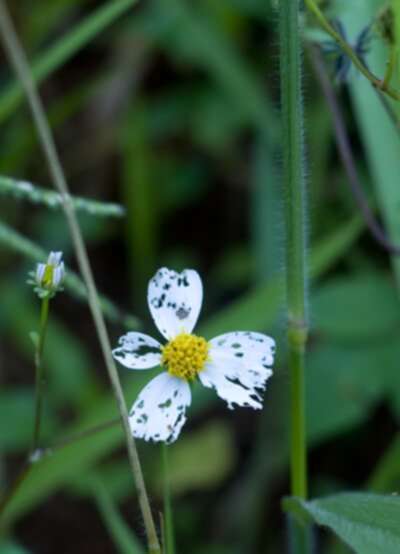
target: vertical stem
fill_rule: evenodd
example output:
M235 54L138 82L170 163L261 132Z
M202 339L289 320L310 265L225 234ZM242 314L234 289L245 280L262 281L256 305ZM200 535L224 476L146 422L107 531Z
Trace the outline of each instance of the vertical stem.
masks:
M173 518L171 496L169 472L168 446L164 443L161 445L162 451L163 475L163 479L164 511L164 516L165 542L163 552L163 554L175 554L175 544L174 535Z
M160 546L148 498L136 445L130 430L127 407L116 367L111 352L111 346L107 330L100 306L98 294L86 249L71 199L68 186L46 116L45 112L35 86L24 51L19 41L11 20L4 0L0 0L0 32L9 60L20 80L28 101L34 121L55 187L62 196L63 207L73 243L79 267L86 285L88 293L88 300L110 381L117 403L125 434L129 459L138 492L138 497L146 531L149 553L160 554Z
M291 494L306 499L307 493L305 411L304 360L307 337L306 289L306 228L305 167L303 129L303 110L301 76L302 59L299 26L299 0L280 0L281 95L283 126L283 176L285 195L287 246L286 255L288 318L289 364L291 380Z
M42 413L43 400L45 384L43 360L43 354L47 328L49 310L50 300L49 296L42 299L40 321L39 338L35 353L35 371L36 389L34 425L32 448L32 453L33 455L39 446L40 436L40 432Z

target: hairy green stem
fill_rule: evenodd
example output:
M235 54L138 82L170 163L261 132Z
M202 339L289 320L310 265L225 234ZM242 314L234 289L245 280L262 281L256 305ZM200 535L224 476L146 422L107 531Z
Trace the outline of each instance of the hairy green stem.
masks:
M28 63L17 36L4 1L0 0L0 28L1 34L9 60L20 80L28 100L44 153L55 185L62 197L64 210L74 246L78 263L88 290L88 300L112 387L116 398L125 433L130 463L138 492L139 501L145 526L149 552L156 554L161 552L157 534L148 499L141 467L135 443L130 430L127 408L117 370L112 356L110 343L104 319L101 311L99 299L88 257L64 174L42 104L31 75Z
M35 379L36 383L35 388L35 408L34 425L32 447L32 453L33 455L39 446L40 436L40 431L42 416L42 411L45 382L43 359L43 354L47 328L49 311L50 300L49 296L42 299L41 310L39 336L35 352Z
M301 83L301 50L298 17L298 0L281 0L280 5L281 82L281 94L283 125L283 177L285 193L287 243L286 256L288 319L289 364L291 376L291 489L293 495L306 499L307 493L305 417L304 372L304 359L307 336L306 292L306 234L305 165L304 154L302 88Z
M308 333L306 299L307 266L306 243L306 189L304 143L304 124L301 75L302 57L299 24L299 0L280 0L281 100L282 113L283 173L283 182L285 197L286 235L286 278L288 317L288 359L290 375L290 460L291 494L304 499L307 497L307 476L304 373L305 365L305 351ZM309 529L300 522L293 520L290 530L290 549L293 554L307 554L311 549Z
M169 454L168 450L169 446L164 443L161 445L162 453L163 477L164 522L164 535L163 554L175 554L175 544L174 535L173 518L169 471Z
M61 195L57 192L40 187L29 182L2 175L0 175L0 195L12 196L17 199L21 199L29 201L35 204L41 204L51 209L57 209L62 208L63 201ZM125 215L125 210L122 205L108 202L104 202L76 196L71 196L71 200L76 211L81 211L87 214L99 217L113 217L120 218Z

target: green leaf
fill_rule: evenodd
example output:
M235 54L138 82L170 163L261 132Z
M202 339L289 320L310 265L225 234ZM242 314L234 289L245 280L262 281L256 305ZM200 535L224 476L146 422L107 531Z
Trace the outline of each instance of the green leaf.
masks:
M123 433L120 425L116 425L77 441L71 443L60 449L55 449L52 453L30 467L29 474L4 512L2 521L4 525L10 524L16 519L31 509L65 484L76 480L77 476L82 475L105 456L123 443ZM115 400L108 391L103 397L99 398L93 404L93 408L81 415L79 422L64 430L64 434L58 437L59 441L73 437L93 427L115 418L118 415ZM124 387L128 399L134 399L143 385L155 375L151 370L144 375L138 375L129 380L128 386ZM131 482L132 492L134 487L132 480Z
M328 284L320 288L314 295L312 301L314 318L318 332L326 334L335 339L351 340L366 339L373 337L384 336L400 324L400 308L395 288L383 274L372 275L367 273L362 274L331 279Z
M335 343L321 344L309 353L306 373L307 425L309 440L316 442L335 435L360 423L365 420L374 405L392 388L398 388L400 383L396 376L400 351L400 347L395 337L390 341L348 347Z
M87 477L89 484L92 488L94 498L101 516L108 531L113 540L118 552L122 554L144 554L144 550L140 543L122 516L107 489L95 473Z
M393 496L389 496L359 493L344 493L337 495L307 502L293 497L284 501L284 507L299 517L313 520L320 525L328 527L359 554L398 554L400 550L400 498Z
M180 494L195 490L205 490L209 487L213 487L221 482L231 471L235 462L235 455L232 435L228 426L220 421L212 424L208 424L204 429L187 435L178 441L174 445L168 446L169 468L169 476L171 489L174 494ZM155 485L158 490L162 491L162 473L161 468L154 474L156 479Z
M34 396L32 388L16 388L0 391L0 450L2 454L22 449L32 440L32 435L33 429L32 425L34 410ZM42 426L42 432L46 437L54 428L54 423L50 416L50 414L46 411Z
M396 177L400 171L400 162L398 136L398 130L388 116L387 110L373 86L361 76L350 80L349 86L357 123L360 129L361 140L366 153L366 158L373 181L375 191L391 241L395 244L400 244L400 227L399 218L400 190ZM341 21L346 27L351 41L358 33L375 19L377 12L382 3L377 0L367 0L369 1L347 2L342 4L343 10ZM388 52L382 40L372 40L366 61L367 65L379 76L384 77L388 56ZM392 260L398 283L400 280L400 258L393 255ZM396 111L395 102L393 105Z

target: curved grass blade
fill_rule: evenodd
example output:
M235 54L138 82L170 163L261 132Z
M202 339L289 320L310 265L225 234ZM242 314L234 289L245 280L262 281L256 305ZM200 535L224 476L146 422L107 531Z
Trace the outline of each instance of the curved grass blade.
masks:
M45 79L53 72L65 63L102 31L110 25L121 15L136 3L136 0L115 0L106 3L93 12L76 26L72 31L58 41L51 47L47 47L45 51L36 58L32 65L32 74L33 78L37 83L41 83ZM9 117L22 101L23 97L22 87L19 82L13 80L0 94L0 123Z

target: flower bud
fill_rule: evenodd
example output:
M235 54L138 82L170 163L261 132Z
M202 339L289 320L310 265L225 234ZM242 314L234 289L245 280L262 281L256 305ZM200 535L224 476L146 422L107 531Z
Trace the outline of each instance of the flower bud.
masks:
M33 281L28 281L36 286L34 289L41 298L54 296L57 291L62 290L62 284L65 274L64 262L62 260L62 252L50 252L46 263L38 263L35 272L32 272Z

